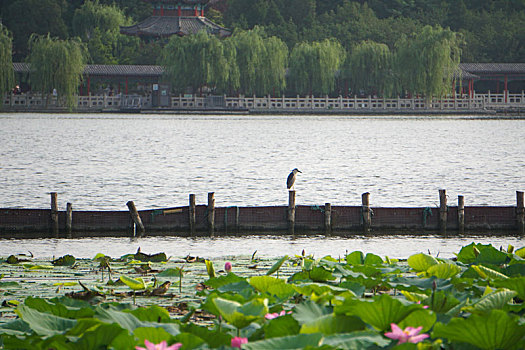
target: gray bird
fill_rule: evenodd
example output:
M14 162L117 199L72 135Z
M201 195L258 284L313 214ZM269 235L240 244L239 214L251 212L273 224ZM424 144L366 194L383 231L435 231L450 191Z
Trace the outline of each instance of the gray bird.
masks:
M297 173L302 173L301 171L296 168L292 170L292 171L289 175L287 179L287 187L288 189L292 188L296 179Z

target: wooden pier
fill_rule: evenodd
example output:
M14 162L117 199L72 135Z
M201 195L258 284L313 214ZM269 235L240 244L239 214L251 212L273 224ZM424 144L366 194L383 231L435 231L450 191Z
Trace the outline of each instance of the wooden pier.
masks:
M133 201L127 201L128 210L116 211L73 211L73 203L67 203L63 212L58 209L58 197L55 192L51 193L51 205L49 209L30 209L0 208L0 238L7 238L24 236L41 237L128 236L142 235L203 236L216 236L255 234L307 234L344 235L411 233L415 234L438 233L445 235L456 235L465 233L480 234L509 234L524 235L525 225L524 192L516 191L516 206L465 206L465 196L458 196L457 205L449 205L445 189L439 191L440 207L370 207L370 193L363 193L361 206L337 206L326 203L322 205L297 205L295 199L295 191L289 191L289 202L287 206L231 207L215 207L214 193L209 193L207 204L196 205L195 195L190 193L188 206L148 210L137 210Z

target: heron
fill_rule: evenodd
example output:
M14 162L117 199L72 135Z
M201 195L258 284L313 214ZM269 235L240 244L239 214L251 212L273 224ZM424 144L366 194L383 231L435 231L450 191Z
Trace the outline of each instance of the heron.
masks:
M292 188L296 179L297 173L302 173L301 171L296 168L292 170L292 172L288 175L287 182L287 187L288 189Z

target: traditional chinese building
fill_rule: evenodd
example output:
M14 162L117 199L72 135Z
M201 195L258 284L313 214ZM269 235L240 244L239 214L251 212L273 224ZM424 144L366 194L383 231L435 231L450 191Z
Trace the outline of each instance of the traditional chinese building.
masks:
M153 39L167 37L174 35L184 36L185 35L195 34L201 30L205 30L209 33L221 37L226 37L231 35L231 30L222 27L208 19L204 16L204 9L211 0L142 0L151 3L152 7L152 16L137 24L130 26L120 28L120 32L127 35Z

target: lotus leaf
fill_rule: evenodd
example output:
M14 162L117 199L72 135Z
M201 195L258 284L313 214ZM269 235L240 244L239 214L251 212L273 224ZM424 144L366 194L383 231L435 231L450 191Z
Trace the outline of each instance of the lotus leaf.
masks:
M485 313L495 309L503 309L517 294L517 292L508 290L502 290L500 291L496 291L492 293L486 295L475 303L469 306L464 307L463 310L473 313Z
M351 265L360 265L364 264L364 255L362 252L358 251L354 251L346 256L346 262Z
M283 315L285 316L278 317L267 322L267 323L264 327L265 337L268 338L280 337L298 334L301 328L298 322L290 315Z
M211 278L215 277L215 271L213 266L213 262L209 260L205 260L205 263L208 276Z
M279 270L284 263L285 262L288 260L288 256L286 255L280 259L267 271L266 275L271 275Z
M494 280L494 285L498 287L502 287L510 289L517 292L518 295L521 300L525 300L525 277L516 277L514 278L503 279L495 281Z
M447 263L440 263L442 264L438 264L430 266L426 271L426 273L430 276L434 276L441 279L447 279L451 278L455 276L460 272L461 272L461 268L458 266L453 264Z
M252 322L259 319L262 319L266 313L268 313L268 299L254 299L244 304L218 297L212 300L219 313L226 321L239 329L247 326Z
M257 350L280 349L286 349L290 350L299 349L303 349L309 346L315 348L317 348L322 343L323 335L319 333L315 333L313 334L300 334L291 336L279 337L256 341L243 344L242 348L248 350Z
M74 256L67 254L69 255L65 255L57 259L52 261L52 264L55 266L72 266L75 264L76 260Z
M130 337L132 340L132 336L128 334L125 330L118 325L114 324L102 324L97 327L84 333L80 339L72 345L72 348L80 350L88 350L104 348L109 348L115 338L122 334L122 335Z
M433 265L438 264L438 261L433 257L429 255L421 253L417 254L415 254L409 257L407 261L408 265L413 269L418 272L422 272L427 271L429 267Z
M120 275L120 281L121 281L130 288L135 291L140 290L145 290L147 286L146 285L144 281L141 277L136 278L136 279L128 277L124 275Z
M492 279L496 280L501 279L506 279L509 277L495 270L489 268L482 265L473 265L471 266L478 274L478 275L484 279Z
M184 349L193 349L198 348L206 343L203 339L193 334L189 333L181 333L174 337L174 341L173 342L181 343L184 345Z
M347 350L358 350L370 348L381 347L385 347L391 342L379 334L375 332L367 331L358 331L356 332L348 333L331 335L324 337L322 344L331 346L338 349Z
M364 322L359 317L342 315L328 314L317 318L313 319L308 322L301 325L300 333L322 333L328 335L338 333L348 333L353 331L364 330L365 326Z
M500 310L493 310L489 313L481 315L473 315L465 319L461 318L454 318L447 324L438 323L434 326L433 337L440 337L452 342L463 342L468 343L483 349L518 349L523 348L524 344L525 330L525 325L520 325L514 316L512 317L505 312Z
M22 320L26 322L31 328L36 333L43 336L51 336L57 334L61 334L65 332L76 325L77 321L38 311L24 304L21 304L17 306L16 312Z
M179 278L183 276L183 272L182 269L177 267L178 268L169 268L165 270L158 273L157 276L162 277L179 277Z
M174 336L172 335L162 328L150 327L139 327L134 330L133 334L138 340L138 344L144 344L144 340L148 340L153 343L157 344L162 341L166 341L170 343L174 340Z
M391 328L390 327L391 323L399 323L411 313L421 308L414 304L405 304L398 300L386 294L384 294L371 301L347 300L342 306L347 314L355 315L361 318L365 323L369 324L379 331L385 331Z

